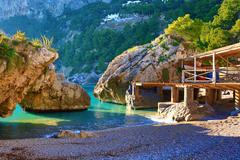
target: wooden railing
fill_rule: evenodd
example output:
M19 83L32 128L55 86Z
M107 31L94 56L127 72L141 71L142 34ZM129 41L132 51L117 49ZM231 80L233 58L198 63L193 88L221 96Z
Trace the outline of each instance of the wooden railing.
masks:
M182 73L182 82L185 83L214 83L223 82L221 83L230 82L240 82L240 69L216 69L215 71L211 69L199 69L195 70L183 70Z

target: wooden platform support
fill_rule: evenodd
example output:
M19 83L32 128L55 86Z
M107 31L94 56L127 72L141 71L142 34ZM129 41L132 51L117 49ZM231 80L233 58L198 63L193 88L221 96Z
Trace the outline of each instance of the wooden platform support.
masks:
M217 95L216 100L218 101L222 100L222 90L217 89L219 90L217 90Z
M163 91L163 87L161 86L160 86L158 87L157 88L157 94L159 95L161 103L162 102L164 101Z
M235 90L234 101L235 99L235 107L236 109L240 109L240 90Z
M194 88L185 86L184 89L184 105L188 106L186 105L193 103L194 99Z
M179 101L179 89L176 87L171 87L171 102L174 103L178 103Z
M211 106L213 106L215 104L216 100L216 96L217 90L215 89L206 89L206 103L210 105Z

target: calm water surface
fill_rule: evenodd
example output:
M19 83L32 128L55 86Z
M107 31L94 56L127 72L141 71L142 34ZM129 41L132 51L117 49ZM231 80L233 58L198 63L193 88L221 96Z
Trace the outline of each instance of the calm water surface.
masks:
M67 129L74 130L101 130L110 128L131 126L138 125L155 123L148 117L157 112L153 110L135 111L127 111L125 106L116 104L106 103L101 102L93 97L93 86L85 86L85 88L91 97L91 105L88 110L80 112L42 113L31 113L23 111L18 105L12 116L5 118L0 118L0 139L9 139L32 138L45 137L50 134L58 131Z

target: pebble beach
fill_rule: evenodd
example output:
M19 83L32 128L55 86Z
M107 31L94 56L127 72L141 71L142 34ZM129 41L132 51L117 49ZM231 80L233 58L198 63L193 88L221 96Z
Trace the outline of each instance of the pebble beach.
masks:
M0 140L0 160L6 160L12 159L21 160L46 160L72 160L115 159L123 160L130 159L135 160L150 159L157 160L161 159L202 160L207 159L216 160L229 159L236 160L240 159L240 116L229 117L225 119L211 120L170 124L149 125L121 128L117 128L94 132L94 137L90 138L79 138L49 139L45 138L35 139L9 140Z

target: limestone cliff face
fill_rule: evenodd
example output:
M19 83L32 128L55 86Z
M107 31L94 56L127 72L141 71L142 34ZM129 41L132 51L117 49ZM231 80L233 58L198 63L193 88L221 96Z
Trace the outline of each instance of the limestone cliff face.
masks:
M98 82L94 90L94 95L101 100L111 102L117 103L124 104L126 103L125 98L126 91L131 81L150 82L178 81L181 75L177 74L178 66L178 58L182 57L187 55L187 51L184 49L183 45L180 45L179 41L173 38L162 35L150 43L145 45L132 48L126 51L120 55L115 58L109 65L107 69Z
M28 92L24 99L21 103L21 106L25 109L29 111L41 112L60 111L67 111L82 110L87 109L90 104L90 98L88 95L79 85L67 82L65 82L64 77L63 75L58 75L56 74L54 69L50 68L35 82L33 86Z
M86 109L90 103L90 99L86 92L79 86L77 85L64 82L64 79L59 79L52 66L52 63L58 58L58 54L54 51L44 48L34 46L31 42L25 41L27 40L20 41L13 39L8 38L0 34L0 117L6 117L11 115L17 103L21 103L25 108L34 111L49 111Z
M31 87L34 83L42 74L47 67L56 60L58 56L57 53L48 50L44 48L37 49L31 45L27 45L26 43L16 45L14 48L17 54L16 57L17 57L15 61L11 60L11 61L0 55L0 116L5 117L11 115L13 110L14 110L17 103L20 103ZM11 41L7 44L11 45Z
M110 0L46 0L0 0L0 19L7 19L11 17L18 16L29 16L35 18L41 18L45 15L49 13L53 16L59 16L63 13L65 8L75 10L73 9L78 9L87 4L99 1L108 2L110 2Z

